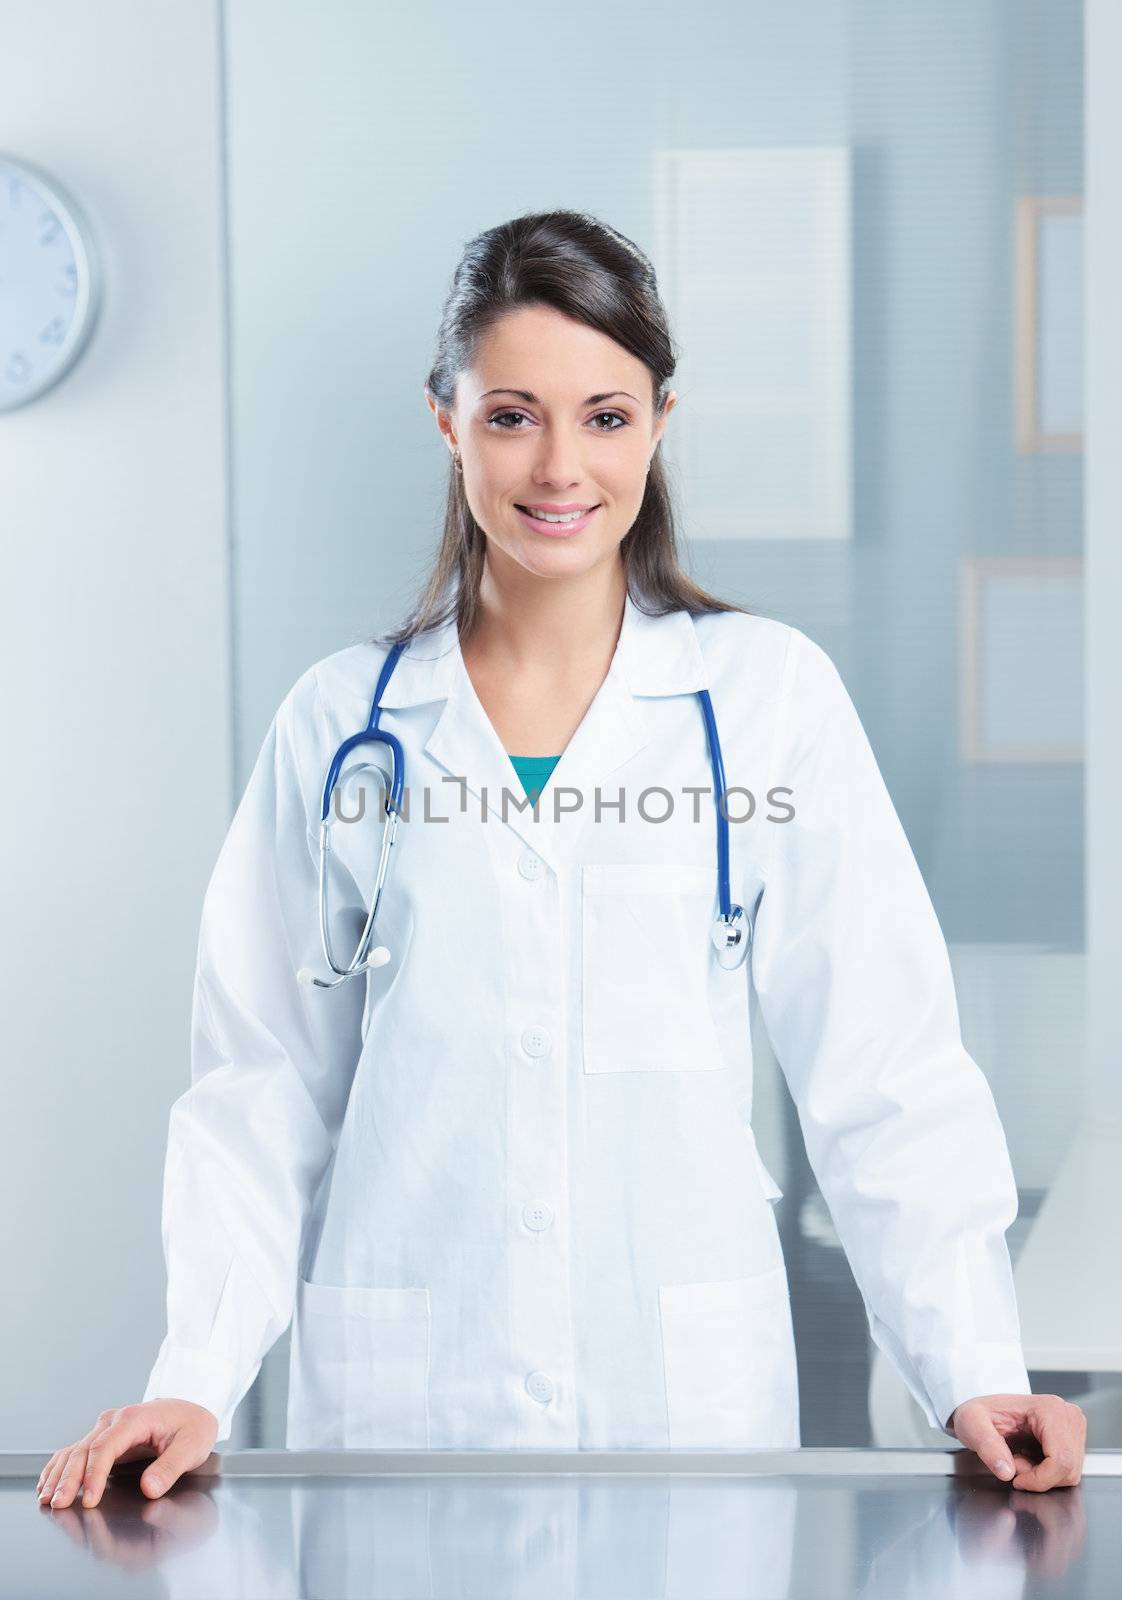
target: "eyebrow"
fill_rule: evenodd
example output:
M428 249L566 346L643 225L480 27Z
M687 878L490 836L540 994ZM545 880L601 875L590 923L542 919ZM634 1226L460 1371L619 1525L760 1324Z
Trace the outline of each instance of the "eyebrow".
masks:
M501 388L487 391L479 397L482 399L494 394L511 394L517 396L529 403L538 404L542 403L538 397L529 391L512 388ZM636 397L625 391L610 391L589 396L583 404L588 405L597 404L618 395L622 395L640 404Z

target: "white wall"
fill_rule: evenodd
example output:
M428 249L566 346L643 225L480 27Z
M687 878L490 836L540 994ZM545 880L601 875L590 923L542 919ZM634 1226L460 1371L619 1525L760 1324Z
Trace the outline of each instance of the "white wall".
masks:
M38 0L5 7L0 34L0 149L44 167L74 193L98 238L105 279L101 321L81 362L53 392L0 420L0 629L5 780L0 792L5 914L1 920L3 1108L0 1137L5 1312L0 1317L0 1448L52 1449L86 1431L101 1408L139 1399L164 1326L159 1207L168 1105L187 1084L190 991L202 895L231 811L231 747L219 9L216 1Z

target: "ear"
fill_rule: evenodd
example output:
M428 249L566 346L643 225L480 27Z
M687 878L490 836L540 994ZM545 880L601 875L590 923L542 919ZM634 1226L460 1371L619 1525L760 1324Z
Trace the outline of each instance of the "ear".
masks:
M678 399L676 391L671 390L668 395L655 432L655 445L659 443L665 430L670 412L676 404Z
M438 427L450 445L454 447L457 443L456 437L452 424L451 413L441 408L436 398L427 388L423 390L426 402L433 413Z

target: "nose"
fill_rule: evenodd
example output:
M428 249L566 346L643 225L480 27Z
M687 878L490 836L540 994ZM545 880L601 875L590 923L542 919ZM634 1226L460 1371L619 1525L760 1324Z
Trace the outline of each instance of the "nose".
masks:
M579 484L584 476L580 456L580 440L564 429L545 430L542 434L540 447L533 476L534 482L540 487L558 491L571 488Z

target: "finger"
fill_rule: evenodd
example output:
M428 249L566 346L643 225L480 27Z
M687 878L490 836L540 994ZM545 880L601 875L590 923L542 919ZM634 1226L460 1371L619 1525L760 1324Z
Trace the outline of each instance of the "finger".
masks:
M1012 1488L1020 1490L1037 1491L1074 1484L1079 1481L1079 1453L1068 1444L1054 1444L1042 1461L1027 1466L1025 1470L1019 1471L1012 1481Z
M52 1509L61 1509L71 1504L83 1477L87 1447L86 1442L82 1441L71 1447L50 1500Z
M37 1495L41 1498L48 1479L62 1452L57 1449L50 1457L40 1473L36 1491Z
M86 1466L83 1505L92 1506L97 1504L103 1492L108 1475L116 1463L140 1445L151 1446L152 1426L148 1419L126 1412L99 1433L91 1442Z
M1015 1467L1006 1441L989 1416L980 1415L970 1419L969 1431L964 1441L996 1476L1004 1482L1008 1482L1014 1477Z
M141 1474L140 1483L142 1490L152 1498L157 1498L168 1490L184 1472L198 1465L200 1461L198 1442L182 1431L177 1431L161 1455Z
M51 1468L45 1480L42 1492L42 1498L49 1501L57 1489L62 1478L71 1453L77 1446L68 1444L56 1452Z
M1032 1491L1039 1491L1077 1481L1077 1467L1081 1454L1081 1448L1071 1417L1065 1409L1059 1412L1044 1408L1028 1412L1027 1420L1038 1441L1043 1457L1041 1461L1018 1473L1011 1487Z
M1043 1461L1016 1475L1011 1484L1014 1489L1037 1492L1047 1490L1067 1481L1068 1466L1062 1458L1054 1457L1046 1457Z
M79 1441L72 1445L68 1445L54 1452L41 1472L36 1491L40 1500L50 1498L50 1494L56 1487L61 1474L53 1470L62 1464L70 1451L78 1445L88 1443L102 1428L105 1422L113 1416L113 1411L103 1411L92 1429Z
M67 1456L70 1446L66 1446L55 1452L47 1468L39 1498L48 1501L56 1486Z
M96 1504L101 1497L107 1477L118 1457L114 1430L110 1426L97 1435L89 1444L83 1480L82 1504L88 1507Z
M48 1459L41 1470L36 1488L36 1493L41 1494L43 1488L52 1469L58 1458L60 1452L57 1449Z

